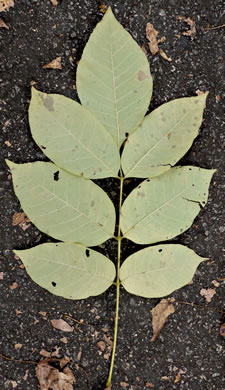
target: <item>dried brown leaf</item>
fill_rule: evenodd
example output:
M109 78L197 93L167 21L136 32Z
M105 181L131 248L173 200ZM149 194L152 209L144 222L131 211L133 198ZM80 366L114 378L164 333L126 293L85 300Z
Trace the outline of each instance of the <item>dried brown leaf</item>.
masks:
M65 344L69 343L68 342L67 338L65 337L64 337L59 340Z
M160 48L159 52L162 58L168 61L169 62L173 61L172 60L172 58L167 56L165 52L161 49Z
M55 69L62 70L61 57L58 57L49 63L43 66L44 69Z
M166 41L166 37L165 36L161 37L158 41L158 44L162 43Z
M104 341L99 341L97 344L98 348L103 352L105 351L106 345Z
M51 357L51 353L47 351L44 349L43 349L39 352L40 354L40 355L46 358L50 358Z
M187 31L182 33L184 36L188 36L193 40L196 34L196 30L195 23L189 16L188 18L182 19L190 26L190 30Z
M29 370L27 369L25 372L24 378L23 376L24 381L27 381L28 377Z
M212 283L215 287L219 287L220 285L220 284L217 280L213 280Z
M126 388L130 385L128 383L124 382L120 382L120 386L123 388Z
M223 337L225 337L225 323L223 323L220 327L220 335Z
M153 335L150 341L152 342L155 341L164 325L169 315L174 313L175 311L174 307L173 302L175 302L174 298L170 298L166 299L162 299L152 310L152 319Z
M212 299L212 298L216 293L217 292L213 289L210 288L206 289L201 289L200 291L200 295L203 296L204 296L204 297L208 303L210 303Z
M13 282L12 285L9 286L10 290L13 290L17 288L18 287L18 283L17 282Z
M23 212L17 213L19 212L15 212L13 216L12 223L13 226L19 225L21 223L26 222L27 218L25 213Z
M19 343L17 344L15 344L14 347L15 349L20 350L21 349L23 345Z
M146 382L145 385L146 388L154 388L155 386L150 382Z
M14 7L14 0L0 0L0 12L7 11L10 7Z
M51 320L51 325L55 328L65 332L73 332L74 328L71 326L65 321L61 319L57 319L59 320Z
M149 43L148 43L151 54L154 55L159 51L157 38L158 34L158 31L154 29L153 24L149 23L147 23L146 28L146 38L148 39Z
M73 390L73 386L72 386L75 381L75 379L71 371L68 367L64 367L63 372L59 372L59 370L52 366L51 367L51 363L54 362L59 361L60 365L62 360L66 358L61 359L55 359L48 358L40 361L36 368L36 373L40 386L40 390ZM68 358L66 360L68 363Z
M0 28L4 28L9 29L9 28L4 21L0 18Z

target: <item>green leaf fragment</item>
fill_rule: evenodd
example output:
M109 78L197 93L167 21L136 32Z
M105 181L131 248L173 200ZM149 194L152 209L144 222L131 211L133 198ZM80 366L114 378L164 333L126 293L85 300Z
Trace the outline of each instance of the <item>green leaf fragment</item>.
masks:
M82 243L83 245L92 246L100 244L113 236L115 227L115 210L113 204L104 191L90 180L75 176L70 174L51 163L39 162L24 164L16 164L7 161L12 173L14 188L15 192L21 203L22 208L34 224L42 231L58 240Z
M208 93L199 96L186 98L176 99L170 102L164 104L145 117L143 121L136 131L129 137L125 145L122 157L122 166L125 177L139 177L143 178L156 176L168 170L171 166L175 165L188 150L197 136L202 120L205 103Z
M210 181L215 170L208 170L186 165L185 167L177 167L173 168L161 175L145 181L136 188L126 199L122 207L121 224L121 229L125 237L139 244L149 244L170 239L180 234L186 230L191 226L194 219L200 211L200 207L204 207L207 201Z
M167 245L159 245L143 249L128 257L121 266L120 273L120 280L125 289L130 293L148 298L158 298L166 296L190 282L198 265L203 261L208 259L199 257L194 251L184 246L176 244L171 244Z
M84 49L77 71L77 88L80 99L83 105L89 109L111 134L119 147L124 140L128 133L132 133L137 127L142 120L148 108L152 92L152 80L147 59L143 52L127 31L120 25L109 8L102 20L96 27L90 37Z
M27 250L14 250L14 252L23 262L30 277L42 287L46 289L50 292L68 299L84 299L90 296L95 296L100 294L106 290L113 283L115 276L115 266L110 260L103 255L95 251L80 245L65 243L46 243Z
M97 119L88 111L82 106L76 102L66 97L56 94L45 94L32 88L32 97L29 109L29 119L32 135L34 139L46 155L58 166L74 174L83 176L89 178L94 178L117 177L120 166L120 156L116 145L111 136Z

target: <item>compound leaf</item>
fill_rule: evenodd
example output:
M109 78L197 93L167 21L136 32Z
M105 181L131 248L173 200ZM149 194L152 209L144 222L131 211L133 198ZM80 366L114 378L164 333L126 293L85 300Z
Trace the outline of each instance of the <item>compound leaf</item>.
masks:
M113 236L115 227L115 210L113 204L104 191L90 180L75 176L70 174L51 163L39 162L23 164L15 164L9 161L8 164L12 172L14 188L15 192L21 203L22 208L34 224L42 231L58 240L82 243L83 245L92 246L100 244Z
M90 296L95 296L102 293L113 283L115 276L115 266L107 257L95 251L82 246L71 243L46 243L27 250L14 250L14 253L20 257L24 264L28 273L35 282L52 293L70 299L84 299Z
M208 195L208 189L211 178L215 170L208 170L190 166L172 168L168 171L161 175L145 181L136 188L126 199L122 208L121 223L121 227L124 237L140 244L148 244L170 239L180 234L191 226L194 219L200 211L200 207L204 207L207 201Z
M110 132L119 147L129 133L133 132L142 120L148 108L152 92L152 80L149 69L149 65L146 57L141 49L129 34L120 24L113 15L111 8L109 8L102 20L96 27L84 49L77 71L77 88L80 99L83 105L89 109L103 124Z
M176 99L162 105L147 116L138 128L128 139L125 145L122 157L122 165L123 171L126 177L139 177L143 178L156 176L169 169L186 153L191 146L193 141L198 134L198 130L201 124L206 98L208 93L199 96L186 98Z
M125 260L120 269L120 279L125 289L130 293L148 298L158 298L166 296L190 282L198 265L206 259L200 257L192 250L182 245L175 244L169 244L167 245L159 245L143 249L130 256Z
M45 94L32 88L32 97L29 109L29 119L32 135L34 139L46 155L56 164L60 167L74 174L83 176L89 178L101 178L118 176L118 172L120 167L120 157L117 147L108 131L102 125L90 112L78 103L64 96L56 94Z

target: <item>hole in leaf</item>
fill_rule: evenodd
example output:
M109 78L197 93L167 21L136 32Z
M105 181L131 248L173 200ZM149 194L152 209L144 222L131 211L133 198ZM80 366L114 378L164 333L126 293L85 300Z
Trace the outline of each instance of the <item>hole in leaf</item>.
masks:
M127 131L125 134L126 139L129 135L129 133Z
M162 249L159 249L158 252L162 252Z
M150 182L150 179L145 180L148 182Z
M46 147L42 145L41 146L42 149L46 149Z
M54 174L54 180L57 181L59 180L59 171L56 171Z
M87 257L91 256L90 255L90 250L86 249L86 253L85 251Z
M56 287L56 282L53 281L52 284L53 287Z
M191 169L193 168L189 168L189 171L193 170Z

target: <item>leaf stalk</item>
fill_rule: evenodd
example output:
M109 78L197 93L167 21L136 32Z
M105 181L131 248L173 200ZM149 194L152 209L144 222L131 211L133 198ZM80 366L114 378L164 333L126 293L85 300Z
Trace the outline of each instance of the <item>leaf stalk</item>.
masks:
M120 180L120 194L119 205L118 226L118 233L116 238L118 242L118 246L117 267L117 275L115 284L116 286L116 308L115 317L114 330L113 345L111 358L110 367L109 373L106 385L107 388L111 388L111 383L112 375L114 364L116 349L117 339L118 329L119 309L120 287L120 270L121 248L121 239L122 241L120 224L121 218L122 199L123 189L123 183L124 179L121 175Z

